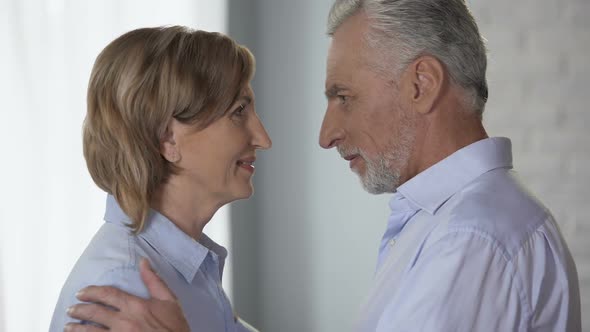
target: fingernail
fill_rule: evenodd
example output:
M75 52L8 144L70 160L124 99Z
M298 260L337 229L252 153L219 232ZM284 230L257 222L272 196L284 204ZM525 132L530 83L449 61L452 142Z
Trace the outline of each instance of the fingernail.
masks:
M76 298L81 299L79 298L85 294L83 293L85 293L83 289L81 290L80 290L75 294Z
M64 332L71 332L73 327L72 327L69 322L64 328Z
M69 307L66 312L69 316L70 315L74 312L74 308L73 307Z

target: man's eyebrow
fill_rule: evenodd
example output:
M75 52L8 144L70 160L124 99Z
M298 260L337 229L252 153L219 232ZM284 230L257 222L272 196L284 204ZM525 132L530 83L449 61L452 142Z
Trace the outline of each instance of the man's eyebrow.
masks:
M337 96L339 92L344 91L342 90L347 90L346 88L340 85L336 84L334 85L333 85L325 91L325 94L327 98L331 98Z

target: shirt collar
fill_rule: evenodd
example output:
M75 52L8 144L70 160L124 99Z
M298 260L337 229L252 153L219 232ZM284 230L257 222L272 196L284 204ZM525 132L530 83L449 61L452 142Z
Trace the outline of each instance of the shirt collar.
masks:
M219 258L220 275L222 273L224 262L227 255L227 250L216 243L203 233L200 240L196 241L181 230L165 216L154 210L150 210L144 229L137 235L146 241L169 263L178 271L183 275L187 282L191 283L208 253ZM108 195L107 200L105 216L104 218L106 222L125 225L129 225L132 222L119 205L114 196Z
M412 203L431 214L435 214L442 204L458 191L484 173L499 168L512 168L511 142L508 138L500 137L494 137L481 140L471 144L457 151L409 180L398 188L398 193L404 196ZM396 199L397 195L393 195L392 202Z

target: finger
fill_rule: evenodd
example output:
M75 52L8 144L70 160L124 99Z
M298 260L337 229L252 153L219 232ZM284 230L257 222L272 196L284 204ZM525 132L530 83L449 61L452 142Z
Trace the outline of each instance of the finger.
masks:
M118 309L126 307L132 302L137 300L134 296L129 294L114 287L108 286L88 286L79 291L76 296L79 300L85 302L90 302L99 303Z
M64 329L64 332L103 332L108 330L99 327L77 323L67 323Z
M140 262L140 275L152 297L161 300L176 301L176 298L172 292L156 273L154 272L146 258L142 258Z
M118 312L110 309L104 306L99 304L87 303L81 303L73 306L68 309L67 313L70 317L81 320L99 324L107 327L111 326L111 322L115 321Z

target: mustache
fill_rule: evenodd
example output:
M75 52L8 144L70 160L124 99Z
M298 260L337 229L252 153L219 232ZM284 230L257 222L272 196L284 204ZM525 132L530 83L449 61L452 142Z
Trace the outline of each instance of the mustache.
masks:
M363 154L361 150L355 147L344 147L340 145L336 147L338 152L343 158L346 156L348 156L356 154L363 156Z

